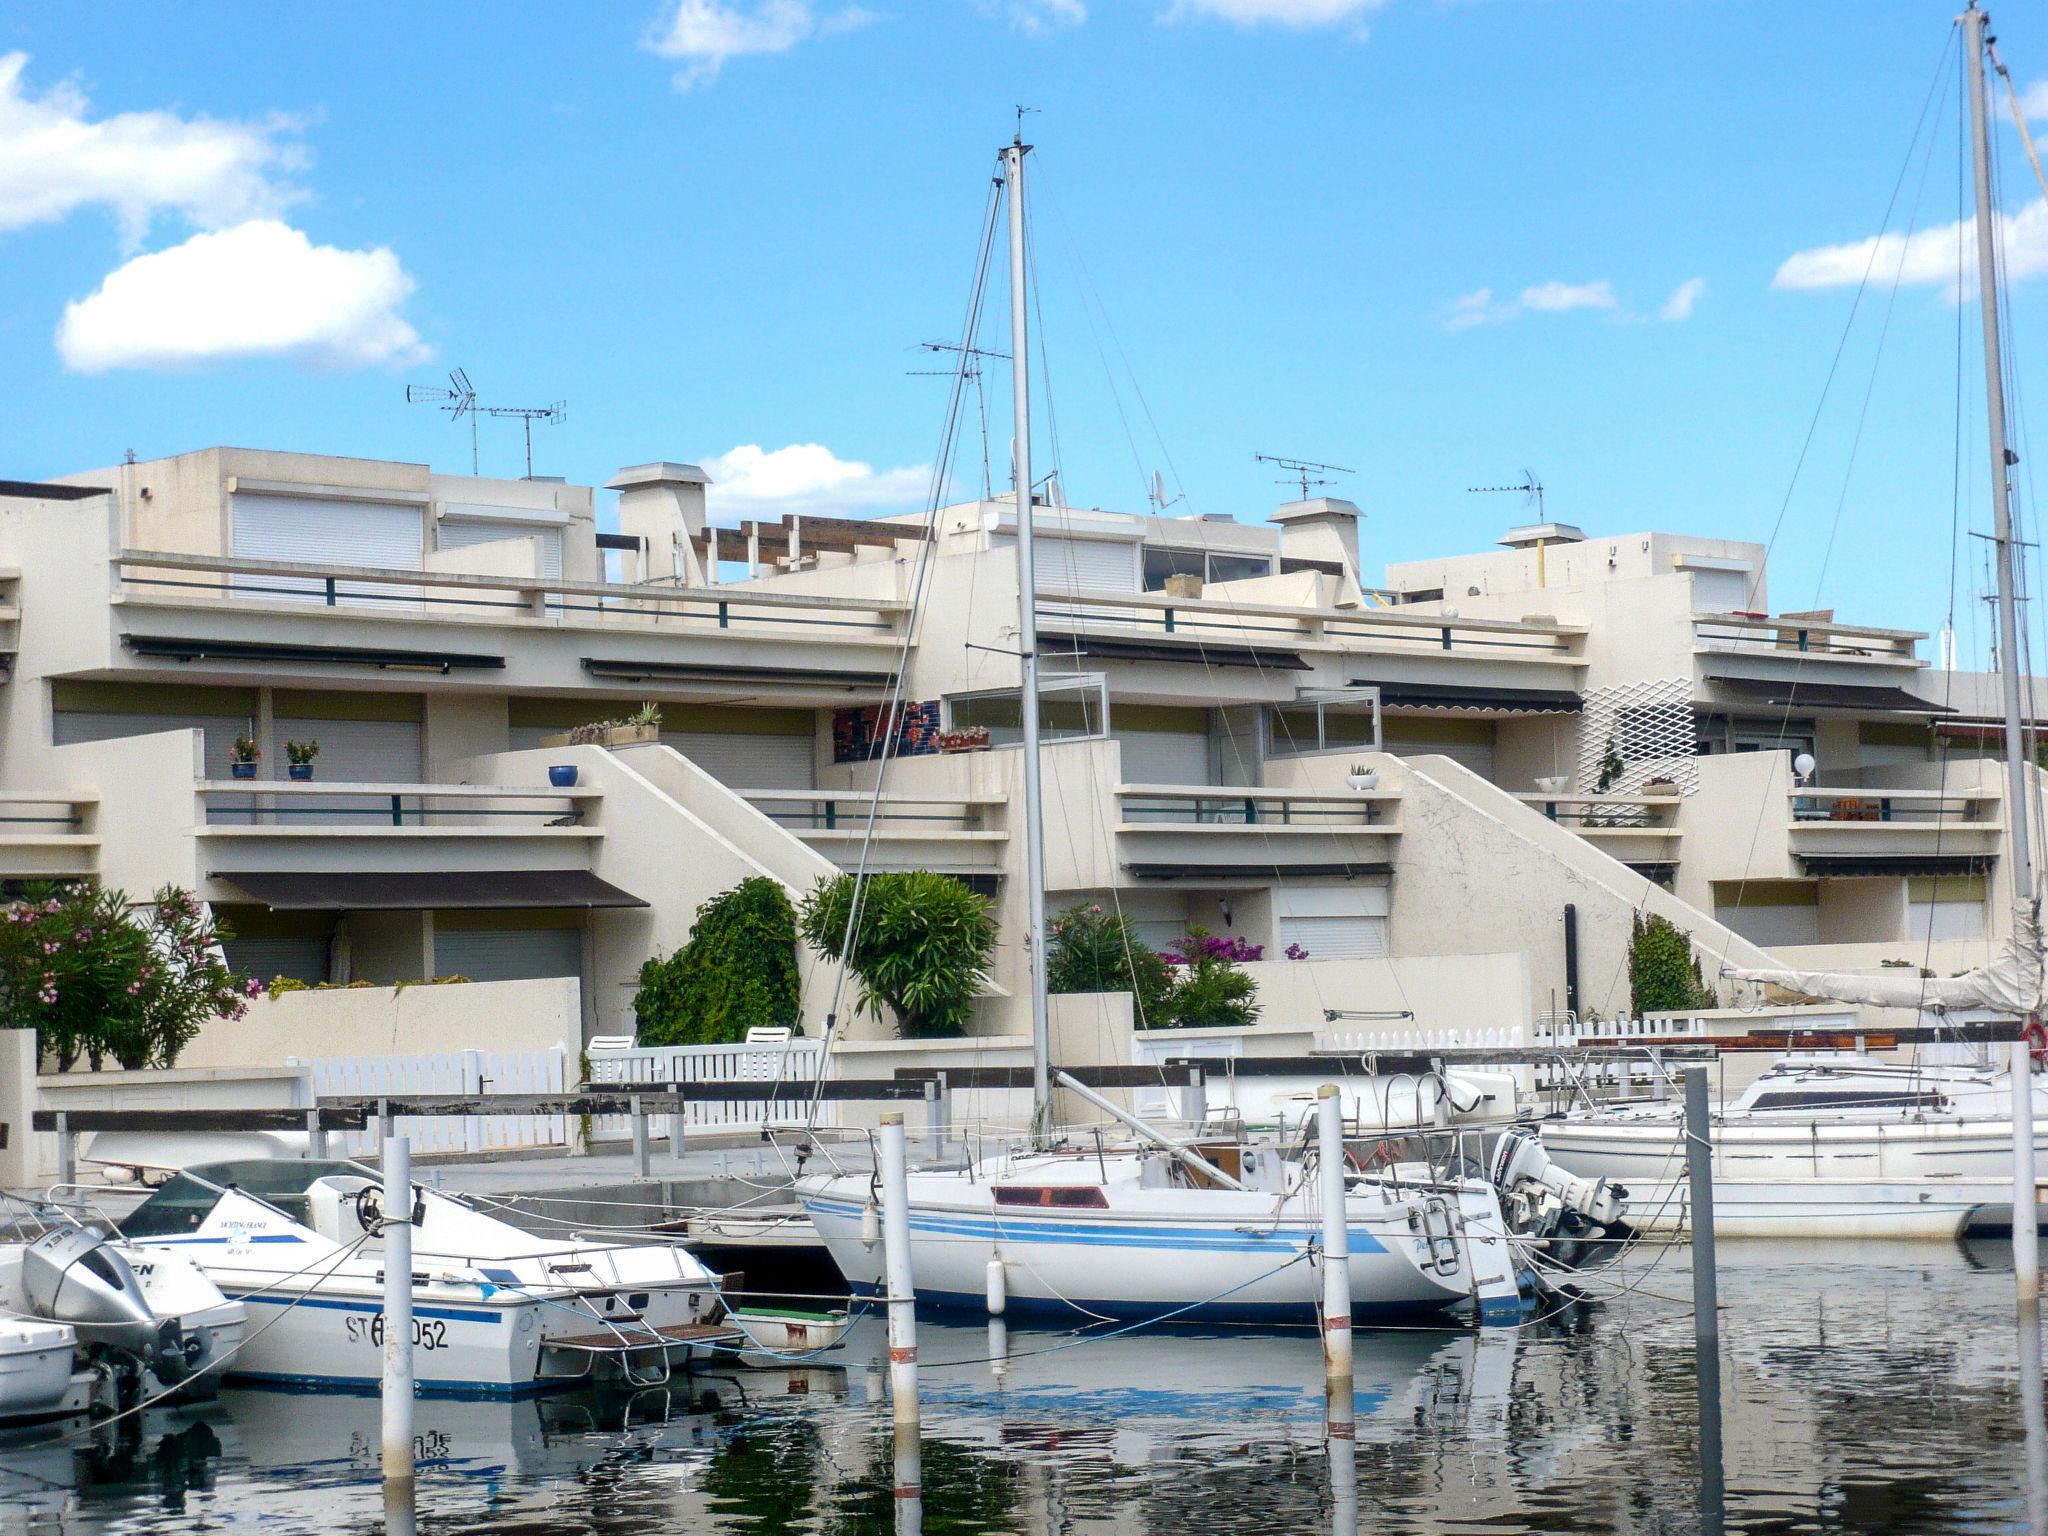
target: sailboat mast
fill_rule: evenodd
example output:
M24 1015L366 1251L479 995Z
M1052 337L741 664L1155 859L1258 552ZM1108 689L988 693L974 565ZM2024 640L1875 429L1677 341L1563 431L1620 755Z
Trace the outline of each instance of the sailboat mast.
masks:
M1045 866L1040 761L1039 692L1029 390L1028 279L1025 228L1024 158L1030 149L1017 137L1002 152L1007 185L1010 256L1011 342L1014 415L1014 495L1019 594L1018 643L1021 671L1022 772L1025 804L1027 891L1025 941L1030 971L1030 1000L1033 1055L1032 1138L1041 1143L1050 1137L1052 1119L1045 913Z
M2007 770L2007 816L2010 832L2012 885L2015 904L2031 910L2034 894L2023 733L2021 661L2016 610L2017 549L2012 536L2010 471L2015 460L2008 448L1996 276L1994 217L1984 63L1986 15L1973 0L1961 19L1965 27L1975 174L1976 228L1997 569L1997 604Z

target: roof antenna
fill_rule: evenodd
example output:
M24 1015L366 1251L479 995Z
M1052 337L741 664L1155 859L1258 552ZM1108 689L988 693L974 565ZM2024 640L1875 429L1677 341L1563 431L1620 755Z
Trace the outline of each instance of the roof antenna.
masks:
M963 358L963 364L957 369L925 370L908 370L908 376L931 376L951 378L962 372L972 381L976 395L981 434L983 469L983 500L992 496L986 405L982 379L981 358L1009 360L1010 354L995 350L936 341L918 343L921 349L934 353L955 353Z
M566 400L558 400L544 407L482 407L477 402L477 395L464 369L458 367L449 374L452 387L409 385L406 392L407 403L430 403L447 412L454 421L468 414L472 427L472 476L480 474L477 419L481 415L518 418L522 422L525 446L525 478L531 480L533 473L531 428L536 421L557 425L566 420Z
M1544 507L1544 487L1533 470L1525 468L1523 482L1519 484L1490 486L1468 487L1467 494L1519 493L1525 496L1525 504L1536 506L1538 523L1548 522Z
M1020 104L1015 106L1016 120L1016 127L1013 142L1018 145L1022 144L1021 134L1023 118L1028 114L1038 114L1043 110L1033 107Z
M1312 487L1328 486L1336 483L1335 479L1315 477L1323 473L1334 475L1356 473L1350 467L1260 453L1254 453L1255 461L1269 463L1285 472L1285 477L1275 482L1283 485L1298 479L1301 500L1308 501Z
M1186 499L1185 492L1168 498L1160 471L1154 471L1149 499L1156 509L1156 515L1164 515L1170 506Z

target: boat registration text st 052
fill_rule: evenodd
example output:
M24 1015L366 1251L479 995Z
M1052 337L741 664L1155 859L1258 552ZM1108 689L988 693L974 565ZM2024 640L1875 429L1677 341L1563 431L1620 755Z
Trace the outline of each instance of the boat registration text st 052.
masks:
M380 1314L367 1316L350 1315L345 1318L345 1335L350 1342L364 1342L381 1349L385 1334L385 1318ZM445 1321L415 1318L412 1322L413 1343L416 1348L434 1350L446 1347L446 1325Z

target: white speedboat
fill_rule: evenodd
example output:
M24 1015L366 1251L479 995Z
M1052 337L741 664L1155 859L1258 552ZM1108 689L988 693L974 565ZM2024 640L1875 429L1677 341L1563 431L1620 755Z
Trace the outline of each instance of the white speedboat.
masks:
M1968 1060L1913 1065L1840 1055L1788 1055L1712 1116L1716 1235L1735 1237L1892 1237L1953 1239L1979 1207L2009 1204L2013 1161L2010 1072ZM1615 1106L1543 1122L1541 1141L1559 1163L1581 1175L1625 1183L1631 1190L1630 1223L1646 1229L1676 1229L1687 1219L1682 1112L1675 1102ZM2048 1083L2031 1086L2037 1123L2048 1111Z
M1205 1183L1172 1154L1156 1149L1094 1149L1041 1152L1018 1149L972 1160L912 1167L907 1176L914 1278L920 1302L987 1311L998 1297L1003 1311L1073 1322L1091 1317L1184 1319L1193 1322L1314 1322L1321 1281L1308 1259L1320 1243L1321 1217L1315 1181L1274 1149L1242 1148L1235 1189ZM1512 1321L1522 1315L1512 1246L1494 1189L1480 1180L1436 1181L1422 1165L1401 1165L1374 1175L1351 1175L1347 1206L1354 1315L1365 1321L1465 1310L1485 1321ZM810 1173L797 1184L804 1205L832 1257L857 1293L880 1292L884 1265L867 1170Z
M245 1338L247 1311L213 1284L199 1268L180 1256L148 1254L88 1226L57 1206L7 1197L0 1204L0 1423L114 1408L156 1397L207 1397L216 1389L221 1370Z
M665 1379L672 1364L740 1338L720 1323L719 1278L675 1244L540 1239L452 1195L415 1185L412 1234L414 1370L425 1392L514 1394L611 1373L637 1385ZM143 1250L187 1256L228 1293L257 1310L257 1326L228 1370L234 1376L336 1388L367 1388L382 1377L383 1302L381 1178L373 1169L347 1161L261 1159L184 1168L121 1221L121 1232Z

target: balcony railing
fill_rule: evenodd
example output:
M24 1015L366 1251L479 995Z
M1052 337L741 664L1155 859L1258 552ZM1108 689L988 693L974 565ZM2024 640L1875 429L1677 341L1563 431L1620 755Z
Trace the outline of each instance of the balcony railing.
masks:
M897 632L907 605L898 602L736 588L686 588L351 566L124 549L112 561L118 596L195 603L229 601L390 613L394 616L684 628L692 632L768 626L792 626L885 634Z
M1398 790L1347 791L1142 784L1122 784L1116 790L1121 809L1119 832L1185 831L1191 828L1254 829L1264 832L1339 834L1367 831L1377 833L1393 832L1401 796Z
M796 791L745 790L739 793L758 810L791 831L862 835L869 824L872 805L876 830L894 835L907 832L941 833L983 830L986 809L1006 803L1000 795L935 796L847 789Z
M96 867L100 839L92 832L92 821L99 797L89 792L0 791L0 878L21 879L59 878L87 874Z
M1696 615L1694 621L1695 644L1700 650L1760 655L1805 655L1834 660L1864 661L1895 665L1917 663L1917 643L1926 638L1926 633L1846 624L1793 616L1770 616L1729 613Z
M593 835L584 820L603 794L596 788L250 780L202 781L197 785L209 833L288 836L304 833L389 836L423 832L446 835L523 836L556 834Z
M1998 827L1998 810L2003 794L1996 789L1954 791L1931 789L1826 789L1803 787L1789 791L1792 821L1801 827L1819 824L1901 824L1920 827L1965 824L1975 828Z
M1441 614L1375 608L1327 609L1241 603L1217 599L1177 598L1160 594L1072 593L1038 592L1038 619L1053 625L1084 623L1091 628L1112 625L1141 634L1220 643L1307 645L1374 651L1389 650L1487 655L1499 659L1578 660L1586 630L1583 626L1541 622L1451 617Z

